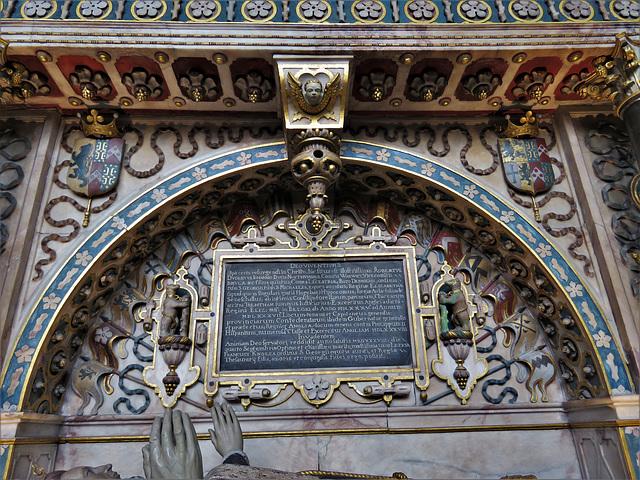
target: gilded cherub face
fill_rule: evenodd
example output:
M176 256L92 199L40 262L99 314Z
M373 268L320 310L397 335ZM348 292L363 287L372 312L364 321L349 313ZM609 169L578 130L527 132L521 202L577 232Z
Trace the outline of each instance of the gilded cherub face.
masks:
M322 100L323 94L323 89L322 85L319 81L314 78L306 82L304 86L304 97L307 103L311 106L316 106L320 104Z

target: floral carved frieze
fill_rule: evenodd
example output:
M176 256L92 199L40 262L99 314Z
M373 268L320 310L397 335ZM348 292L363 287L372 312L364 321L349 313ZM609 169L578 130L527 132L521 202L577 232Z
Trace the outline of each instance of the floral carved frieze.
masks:
M564 0L561 4L560 8L562 12L568 19L576 21L584 21L589 20L594 16L594 11L591 5L587 2L583 0Z
M483 69L476 74L465 77L462 81L465 93L471 94L479 100L485 100L489 95L493 93L498 86L501 85L502 81L500 76L493 73L491 69Z
M255 103L268 101L274 96L273 85L273 79L265 78L258 70L251 70L248 74L240 76L235 80L234 85L240 92L239 98L245 102Z
M359 78L358 92L362 97L369 101L373 101L378 102L388 98L391 94L396 83L395 78L382 70L375 70L370 73L363 75Z
M122 77L122 83L126 86L130 93L136 97L138 101L142 102L151 99L158 98L162 93L162 88L163 80L157 75L148 73L144 68L136 67L129 73L125 73Z
M112 7L112 2L105 0L83 0L78 6L78 16L82 18L89 19L102 19L106 17L110 12Z
M9 62L0 68L0 104L11 103L21 103L35 95L49 95L51 89L48 84L48 78L43 74L36 72L31 72L22 64L18 62Z
M549 85L553 83L554 79L554 75L547 71L546 67L537 67L530 72L526 72L519 75L515 80L516 86L512 89L512 93L515 98L519 100L535 100L536 102L540 101L545 91Z
M303 0L298 4L297 9L298 16L305 21L310 22L321 22L326 20L331 15L331 9L328 3L322 0Z
M431 0L410 0L405 7L405 12L412 21L419 22L430 22L435 20L438 15L438 8Z
M534 21L540 19L543 13L541 6L536 2L532 0L515 0L509 4L509 9L513 16L520 20L525 21Z
M192 20L203 21L210 21L215 19L221 12L220 4L214 0L193 0L188 3L186 10L188 15Z
M488 20L492 14L490 6L482 0L466 0L458 4L458 12L463 19L473 22L483 22Z
M564 78L563 83L561 89L561 93L568 96L569 95L577 94L584 98L588 96L587 87L584 83L589 76L589 72L586 68L579 71L581 72L571 74Z
M446 77L433 68L427 68L420 74L409 78L409 94L408 99L412 101L422 101L429 102L439 97L442 93L448 82Z
M25 18L36 19L42 19L50 17L55 11L57 7L57 3L53 0L29 0L24 3L22 9L22 13Z
M80 65L75 68L75 72L69 75L69 83L78 89L83 98L92 100L98 98L103 99L111 95L112 89L109 76L103 72L95 72L87 66Z
M163 16L167 9L167 4L162 0L135 0L131 7L131 10L134 17L143 20L157 20Z
M378 0L360 0L352 3L352 13L357 20L364 22L378 22L384 18L386 11L383 3Z
M640 3L632 0L617 0L612 4L612 8L614 15L626 20L634 20L640 18Z
M242 13L246 20L259 22L262 21L267 21L274 17L276 12L276 6L271 0L249 0L244 3L242 7Z
M195 102L206 101L214 101L218 99L220 95L217 89L217 81L210 75L206 75L203 71L198 68L191 68L186 75L181 75L179 78L179 85L188 97Z

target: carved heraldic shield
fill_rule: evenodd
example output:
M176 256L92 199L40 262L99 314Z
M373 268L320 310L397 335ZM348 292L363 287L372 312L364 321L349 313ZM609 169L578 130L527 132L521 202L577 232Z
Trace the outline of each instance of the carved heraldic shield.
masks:
M67 176L67 183L72 191L89 198L107 193L115 187L118 181L124 144L124 139L96 139L82 138L75 141L72 157Z

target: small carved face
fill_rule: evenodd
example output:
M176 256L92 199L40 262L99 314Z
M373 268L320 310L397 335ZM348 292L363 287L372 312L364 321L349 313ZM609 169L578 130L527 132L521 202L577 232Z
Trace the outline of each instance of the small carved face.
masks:
M304 90L304 97L307 102L310 106L315 106L319 105L322 100L323 94L323 89L322 85L318 80L312 79L305 83Z

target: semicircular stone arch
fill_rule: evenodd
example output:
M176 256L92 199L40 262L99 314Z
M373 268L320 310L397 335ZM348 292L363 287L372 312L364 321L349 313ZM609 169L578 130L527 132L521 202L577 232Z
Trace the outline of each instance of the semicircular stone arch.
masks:
M60 408L72 363L76 360L91 319L111 300L117 284L135 270L147 254L174 237L179 229L204 217L214 208L232 204L260 189L261 185L246 185L242 193L243 171L261 171L265 177L284 174L289 164L283 157L284 143L273 143L238 150L201 161L184 169L141 193L138 197L96 228L51 278L31 312L14 346L13 353L3 372L0 404L14 406L19 411L34 409L43 413L53 413ZM599 387L598 396L620 395L636 391L620 349L603 314L586 286L571 266L541 232L499 197L443 164L401 150L366 142L344 141L342 151L345 162L365 167L352 169L353 176L362 178L364 189L367 184L392 201L408 202L428 215L454 226L457 233L471 242L480 242L481 229L493 232L496 248L521 250L529 263L534 263L556 286L570 316L584 333ZM381 169L384 186L363 171L367 168ZM570 386L570 376L593 376L593 372L572 371L565 379ZM558 343L554 359L561 366L563 345ZM225 195L218 192L232 185L239 185L234 194ZM553 329L561 329L561 312L556 312ZM568 386L569 397L579 398L581 392ZM33 398L46 398L46 402L34 402Z

